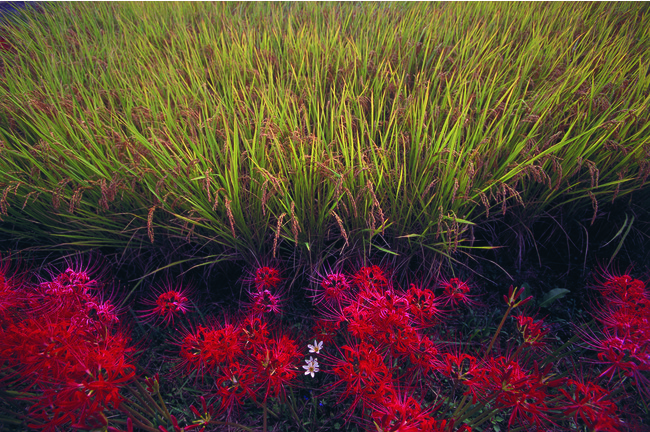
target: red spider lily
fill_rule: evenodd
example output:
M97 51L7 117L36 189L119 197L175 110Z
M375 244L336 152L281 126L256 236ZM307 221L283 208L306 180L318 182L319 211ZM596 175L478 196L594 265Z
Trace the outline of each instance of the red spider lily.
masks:
M30 417L43 423L39 428L52 429L71 421L76 421L81 424L92 422L101 417L103 410L111 408L118 408L122 400L119 390L134 378L135 373L128 356L134 349L128 347L129 339L121 333L95 333L75 331L68 322L44 322L29 318L11 329L14 337L4 342L13 353L11 358L23 381L28 378L32 383L26 388L37 390L40 394L34 398L34 403L30 409ZM25 337L29 337L29 343L20 343Z
M322 340L324 344L328 344L333 341L337 334L341 323L336 321L332 321L321 319L316 321L312 330L313 338L318 340Z
M258 291L271 290L277 288L282 281L279 270L276 268L264 266L257 269L254 276L253 283L255 287Z
M586 345L597 352L597 359L587 359L588 362L604 366L599 378L606 377L609 383L615 376L620 380L628 378L633 378L637 389L642 396L650 397L650 378L647 374L650 370L650 331L648 325L650 321L650 301L645 292L645 285L640 281L632 278L628 275L617 276L607 275L602 285L601 290L605 299L605 309L595 313L595 317L604 325L603 334L598 336L588 331L577 329Z
M562 410L565 416L572 416L577 424L579 416L589 428L593 429L595 425L601 417L614 418L617 410L616 405L610 399L610 392L591 382L585 382L571 379L567 381L568 386L572 388L570 393L562 388L558 389L566 398L567 402L563 403Z
M604 326L614 331L615 334L622 337L635 339L640 341L645 340L650 340L650 300L643 297L633 302L626 302L618 304L610 302L604 310L595 312L594 317L600 321Z
M601 284L600 289L605 297L627 301L629 300L634 301L637 299L645 296L645 285L641 280L633 279L630 275L625 274L620 276L609 275L605 275L605 279Z
M431 409L423 409L419 403L412 397L402 394L395 390L391 389L384 397L383 402L373 406L372 418L379 431L386 432L410 432L431 431L437 422L430 415Z
M257 316L261 316L267 313L278 314L281 312L281 307L282 301L280 295L271 293L268 289L263 289L265 290L250 293L252 303L250 307L251 313Z
M269 336L269 331L267 322L257 316L251 315L247 315L238 326L241 331L240 335L240 339L243 345L243 349L252 349L256 346L264 344Z
M341 398L352 397L353 401L348 413L352 412L360 402L366 407L373 403L380 404L383 398L392 387L392 375L384 362L384 358L375 347L365 342L351 346L346 345L341 348L342 359L335 359L331 372L338 378L333 387L345 386L341 393Z
M118 408L123 399L119 393L120 388L132 380L135 374L133 369L122 370L96 371L95 376L90 376L82 382L77 384L70 383L68 387L61 390L56 390L57 394L55 399L57 404L55 410L63 410L71 412L77 410L84 412L101 412L109 407Z
M544 340L545 336L549 333L550 330L546 328L542 320L534 322L532 317L521 315L515 317L517 329L523 336L523 346L536 347L545 345Z
M472 356L468 354L459 352L460 353L444 353L441 357L439 372L445 376L458 382L461 382L472 379L480 370L476 357Z
M424 373L440 369L441 365L439 358L440 352L438 346L426 336L419 336L417 344L412 347L409 353L409 359L416 369L420 370Z
M404 329L410 328L410 317L408 311L408 301L406 297L387 291L382 293L376 292L360 292L356 301L345 307L339 316L340 321L348 321L348 331L354 336L361 338L371 336L381 343L390 343L396 332L405 331Z
M494 406L500 409L512 409L508 424L509 430L518 418L522 423L541 428L544 423L553 423L548 415L550 409L547 405L548 394L545 390L549 387L556 387L564 381L562 380L549 381L547 376L549 368L541 373L537 371L531 374L525 371L517 362L503 357L488 359L484 368L476 380L472 384L482 400L493 400Z
M376 265L371 266L367 266L360 268L357 272L352 275L352 282L361 290L369 292L382 292L389 287L389 282L385 272L382 268Z
M268 400L268 396L285 398L285 391L298 374L298 367L297 362L303 356L296 342L284 334L278 339L269 339L265 344L256 346L252 355L253 361L253 374L264 393L264 401Z
M620 378L625 377L633 378L639 392L646 397L650 397L650 380L646 374L650 369L650 343L646 340L639 341L632 337L622 337L612 334L611 329L605 328L602 336L597 336L584 331L578 330L587 346L597 352L597 359L585 359L586 362L604 366L604 370L600 373L599 377L606 377L609 383L616 376Z
M155 292L153 298L143 300L144 305L153 306L145 311L140 317L144 322L149 322L157 324L162 322L166 327L174 322L174 320L178 315L187 313L190 309L191 303L188 298L188 290L182 287L172 288L170 285L160 289Z
M371 299L367 309L373 312L373 320L379 332L387 331L395 327L405 327L409 325L410 319L408 312L409 305L408 300L405 296L400 295L386 291L380 296Z
M348 322L347 330L351 335L360 339L363 339L374 334L375 333L375 329L371 321L371 313L356 304L352 304L344 309L345 318L341 319Z
M106 296L99 283L95 280L90 279L85 271L77 272L69 268L65 272L55 276L53 281L41 283L36 291L29 297L33 300L38 298L38 301L31 301L30 308L32 313L47 316L50 320L59 321L69 321L71 326L78 331L102 331L107 328L111 328L119 322L119 313L110 296Z
M519 288L515 288L512 284L509 288L509 292L508 296L503 296L504 300L511 310L513 309L524 305L534 298L530 296L524 299L520 299L520 294L521 296L523 290Z
M422 289L412 283L407 293L408 306L409 314L418 326L423 327L429 327L433 326L439 322L444 312L439 307L440 303L435 297L434 292L426 288Z
M220 367L236 361L242 353L242 348L240 338L241 334L241 330L233 325L229 324L225 324L219 329L216 324L209 327L205 327L200 325L194 330L187 331L178 345L180 345L180 357L188 372L195 370L201 373L211 373Z
M394 358L404 357L408 357L417 350L420 345L420 336L414 328L409 326L395 327L392 331L383 333L385 341L390 348L390 352ZM377 339L383 343L382 339Z
M146 385L146 389L151 395L155 395L159 392L160 384L159 377L159 373L157 373L152 377L148 377L144 379L145 385Z
M349 293L351 285L346 276L341 273L327 273L322 279L319 284L321 290L318 293L315 297L316 303L323 303L321 302L339 304L345 300Z
M245 399L250 398L255 399L255 381L254 372L252 367L238 362L233 362L222 371L222 376L217 379L216 387L218 393L221 397L221 405L220 410L223 412L231 412L234 407L243 405Z
M91 279L86 271L76 271L71 268L67 268L63 273L57 274L51 282L44 282L40 284L41 289L45 289L44 293L48 295L55 296L74 294L83 296L87 294L98 287L97 280Z
M202 412L200 412L191 404L190 409L194 415L198 418L192 422L194 424L186 426L183 430L184 432L195 429L201 427L199 432L203 432L205 430L205 426L209 424L215 414L213 407L206 404L205 398L202 395L200 398L202 408Z
M458 278L453 278L449 280L440 282L441 286L444 290L443 297L445 304L450 304L454 306L461 304L471 305L475 303L473 300L471 295L469 294L471 290L469 284Z

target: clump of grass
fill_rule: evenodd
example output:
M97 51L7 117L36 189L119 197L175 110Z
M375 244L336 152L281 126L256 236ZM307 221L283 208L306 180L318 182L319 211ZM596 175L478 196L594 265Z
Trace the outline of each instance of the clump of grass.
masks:
M252 256L272 254L283 243L316 258L329 248L357 245L396 254L422 247L447 254L469 247L475 224L512 212L527 223L558 207L574 215L593 208L592 224L603 205L644 188L650 174L647 111L650 96L648 11L639 4L558 5L450 4L141 4L46 5L45 15L27 14L26 24L9 25L2 34L10 46L0 53L0 212L3 232L40 242L49 239L87 247L152 248L164 235L221 251L250 251Z

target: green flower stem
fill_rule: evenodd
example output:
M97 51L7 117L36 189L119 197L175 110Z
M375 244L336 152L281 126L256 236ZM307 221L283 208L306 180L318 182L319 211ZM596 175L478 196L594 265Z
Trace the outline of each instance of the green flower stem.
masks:
M515 352L512 356L513 359L516 359L521 352L524 346L524 343L523 343L519 345L519 346Z
M465 394L459 403L457 407L451 417L456 419L458 414L459 415L464 412L465 408L466 410L465 403L467 400L467 394Z
M214 420L215 421L209 421L207 424L223 425L238 428L248 432L254 432L254 429L248 427L237 423L227 422L218 421Z
M168 419L171 419L171 417L167 407L161 395L160 390L158 390L157 395L161 405L164 411L165 415Z
M279 418L279 415L267 407L265 408L266 403L260 403L253 399L252 401L258 406L263 409L266 409L269 414L276 418Z
M150 421L145 418L139 413L124 403L121 408L127 412L135 425L144 429L150 432L159 432L159 430L155 429Z
M20 420L10 418L0 417L0 424L2 423L18 425L21 425L23 422Z
M268 417L267 407L267 403L266 399L263 403L263 432L267 432L267 425Z
M318 402L317 397L313 391L312 392L312 402L314 407L312 420L311 427L311 431L313 432L315 428L317 414L318 406Z
M131 386L127 386L127 388L136 398L142 405L139 405L132 401L131 402L136 408L140 410L145 412L150 415L153 416L157 415L154 409L151 407L149 405L139 392L135 391Z
M163 414L168 421L171 422L171 418L166 408L163 410L156 402L146 389L142 385L138 380L134 380L135 384L138 388L140 392L159 413Z
M480 415L475 419L468 423L472 428L476 428L488 420L489 420L501 410L496 409L492 409L485 412ZM482 408L485 406L479 405L478 408ZM472 412L468 414L468 418L471 413L472 415L474 410L472 410Z
M152 416L158 417L156 413L149 407L146 405L142 406L131 400L128 400L128 402L135 410L139 410L144 412Z
M31 397L36 397L37 395L33 393L26 392L22 392L10 390L6 390L1 393L4 394L12 398Z
M4 412L12 416L13 417L17 417L24 420L21 421L28 421L36 425L42 426L43 424L42 422L34 420L31 416L27 416L23 414L21 414L15 411L10 410L0 406L0 411Z
M306 429L303 424L296 412L295 407L295 401L293 397L293 391L291 388L290 393L291 391L291 397L288 397L289 401L288 405L289 409L290 410L293 417L300 426L302 430L306 431Z
M491 350L504 324L509 314L513 308L513 306L509 306L500 323L487 349L485 355L486 359Z
M477 428L481 425L487 421L491 419L497 414L501 411L496 408L485 412L479 416L475 419L468 423L473 427L471 428Z

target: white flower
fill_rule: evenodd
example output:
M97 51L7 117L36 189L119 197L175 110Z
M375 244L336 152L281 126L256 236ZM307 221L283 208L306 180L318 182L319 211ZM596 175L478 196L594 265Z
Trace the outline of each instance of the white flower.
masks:
M318 343L315 339L314 341L314 345L308 344L309 352L312 353L320 353L321 349L322 349L323 341L319 342Z
M314 359L311 355L308 360L304 360L306 361L306 365L301 366L306 370L305 375L310 375L310 373L313 379L315 373L320 371L319 370L319 365L317 359L318 358Z

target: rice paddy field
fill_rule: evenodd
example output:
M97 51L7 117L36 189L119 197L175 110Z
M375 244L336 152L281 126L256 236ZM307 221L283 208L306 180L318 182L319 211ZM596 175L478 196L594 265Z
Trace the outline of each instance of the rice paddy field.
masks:
M650 431L650 247L650 9L647 3L397 3L38 2L4 18L0 30L0 431L368 431L381 432Z

